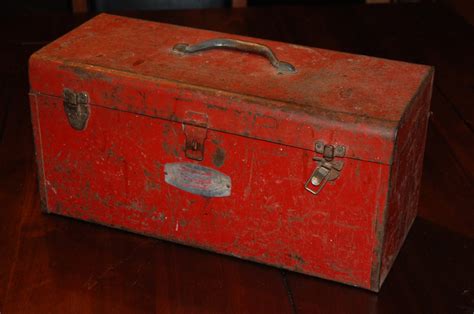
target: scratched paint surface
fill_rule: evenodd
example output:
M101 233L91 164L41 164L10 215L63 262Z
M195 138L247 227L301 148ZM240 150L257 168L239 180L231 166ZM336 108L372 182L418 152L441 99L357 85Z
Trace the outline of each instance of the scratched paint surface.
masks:
M417 119L427 113L432 75L427 67L265 41L283 60L294 63L300 71L290 77L277 76L262 58L246 54L230 59L227 51L212 52L212 59L204 64L199 64L200 56L176 58L168 49L177 41L198 41L219 34L103 15L43 49L30 58L31 106L39 173L42 204L47 211L224 253L378 291L415 215L426 119ZM225 174L231 182L231 193L224 197L208 197L191 193L166 183L165 164L189 163ZM315 168L314 145L317 140L346 146L344 167L339 178L325 187L320 195L315 196L304 190L304 183ZM185 157L184 148L186 140L182 123L190 111L206 116L208 129L203 161L194 161ZM73 130L68 123L60 96L65 87L78 91L87 91L91 101L91 114L86 130ZM94 44L85 50L83 38L95 38ZM224 72L215 70L222 67L234 69Z
M415 106L412 106L410 113L400 128L397 145L398 149L394 157L394 162L391 171L392 188L389 193L389 198L386 213L386 223L384 232L385 236L381 258L381 267L379 276L380 284L384 281L399 251L410 228L416 216L418 203L423 165L423 160L425 141L428 122L429 117L428 114L431 95L431 88L428 88L415 99Z
M78 132L70 128L64 116L62 101L52 97L38 96L42 106L39 116L40 123L49 127L41 129L45 178L47 195L47 206L51 212L93 221L258 261L362 286L369 286L374 235L374 222L376 211L383 207L389 166L347 159L346 171L339 181L329 184L318 198L304 190L303 184L315 166L311 152L270 143L251 140L240 136L209 132L204 161L198 164L218 169L232 178L232 194L224 198L209 198L185 192L164 182L164 164L171 162L189 162L183 151L184 136L181 124L95 107L86 130ZM219 168L214 157L217 153L224 156ZM123 128L117 133L118 124Z
M80 30L67 34L59 41L43 49L43 53L55 58L105 67L153 77L164 77L171 80L240 94L281 101L287 106L292 103L301 109L311 111L316 108L328 109L334 112L343 112L397 122L428 70L425 66L319 49L213 32L104 14L83 25ZM279 58L294 65L297 70L296 74L288 75L279 75L266 59L257 55L225 50L212 50L187 56L182 56L172 52L172 47L178 43L194 44L208 39L227 37L262 43L270 46Z
M32 83L32 89L48 94L60 96L65 85L75 90L88 90L92 100L98 105L173 119L181 119L181 108L189 98L202 101L193 104L197 112L213 111L214 118L210 120L210 127L235 134L250 135L268 140L286 143L307 149L313 149L316 135L326 140L343 139L348 147L348 156L385 163L390 163L396 128L408 104L430 72L430 67L393 61L243 37L138 20L102 14L55 42L45 47L36 56L30 73L36 78ZM198 42L207 38L226 37L259 42L270 46L281 59L294 64L298 70L296 74L279 76L263 57L219 49L184 57L171 52L172 48L177 42ZM118 70L124 77L119 84L111 78ZM257 113L255 122L248 119L247 112ZM184 100L180 107L175 105L174 97ZM277 125L280 130L274 132L272 125ZM159 100L167 96L167 102ZM227 108L231 113L222 111Z

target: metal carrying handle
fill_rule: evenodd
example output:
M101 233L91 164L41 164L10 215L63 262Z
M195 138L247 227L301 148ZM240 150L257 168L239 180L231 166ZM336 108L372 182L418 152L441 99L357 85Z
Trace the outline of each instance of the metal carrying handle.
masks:
M231 39L221 38L208 40L194 45L183 43L176 44L173 48L173 51L185 54L191 54L196 52L219 48L233 49L239 51L257 54L264 56L270 61L271 65L277 69L279 73L292 73L296 72L296 68L291 64L278 59L270 48L264 45L255 43Z

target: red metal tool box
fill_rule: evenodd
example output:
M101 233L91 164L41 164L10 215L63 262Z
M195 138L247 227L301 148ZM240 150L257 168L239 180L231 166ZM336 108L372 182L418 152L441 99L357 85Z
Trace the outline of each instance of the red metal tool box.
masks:
M356 55L102 14L96 17L33 54L30 60L30 96L42 208L45 212L59 214L168 240L378 291L392 264L416 215L433 75L431 67Z

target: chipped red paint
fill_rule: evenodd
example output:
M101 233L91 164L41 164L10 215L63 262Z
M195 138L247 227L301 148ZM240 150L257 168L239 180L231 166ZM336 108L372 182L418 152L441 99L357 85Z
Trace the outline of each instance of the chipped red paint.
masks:
M287 44L137 20L102 14L34 54L30 59L31 105L42 202L46 211L102 224L293 270L378 291L404 239L416 212L424 142L433 74L429 67ZM165 182L164 164L185 162L214 169L231 180L231 194L224 197L206 197L184 191ZM294 65L298 71L294 74L279 74L260 56L232 51L214 50L187 56L175 54L171 47L180 42L195 43L218 36L262 43L273 49L278 57ZM338 179L329 182L318 196L304 190L304 184L316 166L314 147L316 141L346 146L344 166ZM64 88L89 93L90 115L86 128L81 131L71 128L64 111L62 93ZM192 142L193 138L204 143L203 156L191 150L202 147Z

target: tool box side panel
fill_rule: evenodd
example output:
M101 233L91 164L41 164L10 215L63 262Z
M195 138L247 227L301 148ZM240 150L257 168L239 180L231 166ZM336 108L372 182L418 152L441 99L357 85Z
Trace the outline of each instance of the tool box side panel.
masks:
M375 238L376 213L385 203L389 169L387 165L350 159L346 159L340 178L328 184L317 197L304 190L304 184L317 164L313 160L314 152L225 133L208 130L205 142L204 160L200 162L186 158L183 150L186 139L182 124L95 106L91 106L90 118L86 129L79 131L72 129L65 115L62 99L38 94L39 116L45 173L43 180L48 198L48 211L55 213L106 225L293 270L362 287L369 288ZM166 182L166 167L177 162L205 167L229 177L231 181L231 194L224 197L208 197L187 192Z
M421 181L427 128L429 119L429 111L432 89L433 74L429 73L420 88L419 93L415 96L411 105L405 114L398 131L390 179L390 186L387 208L385 215L384 236L384 240L383 249L381 257L381 266L378 286L380 287L385 279L402 245L416 216L417 212Z

